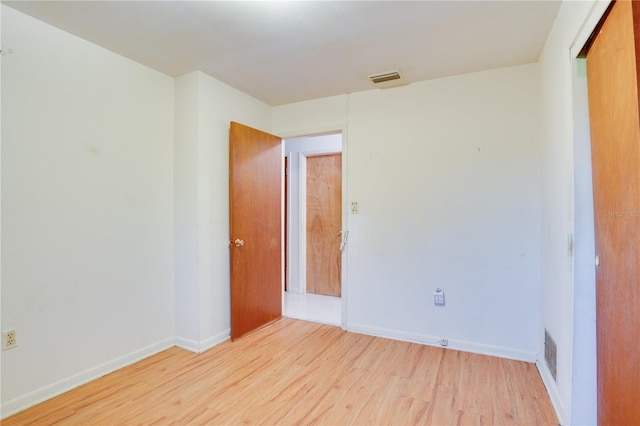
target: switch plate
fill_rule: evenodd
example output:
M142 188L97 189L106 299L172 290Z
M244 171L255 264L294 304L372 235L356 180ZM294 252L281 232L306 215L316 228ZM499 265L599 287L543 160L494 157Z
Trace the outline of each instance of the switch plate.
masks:
M434 305L437 306L444 306L445 304L444 291L439 288L434 291L433 295Z

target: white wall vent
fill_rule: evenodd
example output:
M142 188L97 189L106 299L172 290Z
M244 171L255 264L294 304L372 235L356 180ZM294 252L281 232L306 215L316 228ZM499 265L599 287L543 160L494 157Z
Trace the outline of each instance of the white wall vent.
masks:
M546 328L545 329L545 339L544 343L545 347L545 361L554 379L557 383L557 347L555 342Z

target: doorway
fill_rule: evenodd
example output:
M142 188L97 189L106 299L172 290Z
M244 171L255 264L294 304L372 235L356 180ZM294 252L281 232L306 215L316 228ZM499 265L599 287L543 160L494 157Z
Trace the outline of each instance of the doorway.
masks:
M285 290L283 296L283 316L340 326L342 322L342 233L343 227L342 164L342 133L292 138L283 141L287 167L285 179Z

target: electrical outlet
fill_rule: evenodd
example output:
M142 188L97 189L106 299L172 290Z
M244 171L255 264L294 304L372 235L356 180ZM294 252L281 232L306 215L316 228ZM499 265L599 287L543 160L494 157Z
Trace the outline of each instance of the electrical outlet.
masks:
M437 306L444 306L445 304L444 292L442 289L438 288L434 291L433 295L434 305Z
M8 330L2 333L2 348L3 350L7 350L12 348L17 347L17 334L16 329L11 329L13 330Z
M358 201L352 201L351 204L351 214L359 214L359 205Z

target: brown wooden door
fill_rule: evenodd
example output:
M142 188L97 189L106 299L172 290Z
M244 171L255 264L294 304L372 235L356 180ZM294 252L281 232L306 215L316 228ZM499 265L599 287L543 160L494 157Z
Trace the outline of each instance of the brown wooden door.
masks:
M587 72L592 151L596 250L599 261L596 271L598 402L598 423L604 425L640 425L640 129L638 95L638 48L640 41L637 28L640 23L640 2L617 1L612 7L600 31L587 53Z
M341 211L342 193L342 158L341 154L307 157L307 198L306 203L307 221L306 292L334 296L341 296L341 229L342 215Z
M231 338L235 339L282 316L282 206L283 152L280 138L240 124L232 122L230 129L230 268L231 290Z

